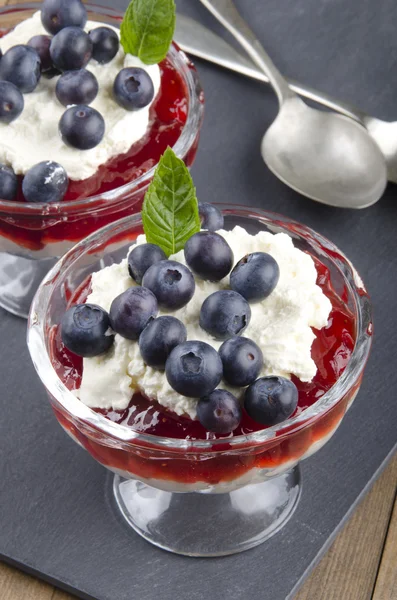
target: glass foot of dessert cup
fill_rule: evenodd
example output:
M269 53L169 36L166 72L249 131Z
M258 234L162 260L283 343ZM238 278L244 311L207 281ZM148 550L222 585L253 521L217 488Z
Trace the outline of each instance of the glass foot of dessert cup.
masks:
M88 194L86 198L51 204L13 202L0 199L0 306L17 315L26 318L32 298L41 280L56 261L77 242L98 229L121 218L140 211L145 193L154 173L157 163L150 167L140 168L141 174L134 180L109 191L94 195ZM188 104L186 119L181 132L173 147L176 154L190 167L196 155L204 108L204 96L195 68L185 54L175 45L171 45L167 58L171 67L177 71L183 83ZM41 9L41 2L23 2L0 7L0 36ZM85 2L90 20L119 27L125 11ZM15 265L14 274L10 269L10 263ZM19 256L27 260L19 262Z
M221 555L241 551L260 543L281 529L293 512L300 495L298 464L319 450L334 434L359 391L372 340L372 311L369 297L359 276L350 262L333 244L312 230L283 216L259 210L236 206L223 210L227 231L238 225L254 235L260 231L283 232L291 236L296 247L309 253L325 267L330 279L330 285L354 317L355 329L355 345L347 366L334 384L313 404L286 421L269 428L225 439L183 439L150 434L114 422L83 404L66 386L66 382L56 369L60 359L54 356L53 342L59 323L71 300L84 286L92 273L125 257L133 241L143 231L140 215L125 218L106 227L85 239L65 255L50 272L40 286L32 304L28 327L28 345L35 368L46 389L56 417L67 433L100 463L116 475L113 485L117 504L128 524L149 541L173 552L201 556ZM206 506L201 528L196 528L197 510L200 515ZM220 526L219 540L208 541L208 530L215 539ZM188 524L196 533L196 540L186 528ZM243 508L252 510L251 521ZM241 531L244 520L248 527L247 531ZM186 526L180 526L180 518Z
M277 533L291 518L298 504L301 492L301 479L299 466L269 480L239 488L226 493L211 493L211 490L201 493L178 493L157 489L137 480L125 479L116 473L113 479L113 493L117 507L128 524L132 528L147 541L163 549L175 553L195 557L212 557L228 555L245 551L262 543Z

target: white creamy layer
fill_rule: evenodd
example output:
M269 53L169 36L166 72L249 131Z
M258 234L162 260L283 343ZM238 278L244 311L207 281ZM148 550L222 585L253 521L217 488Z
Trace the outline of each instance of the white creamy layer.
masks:
M311 381L318 370L311 356L311 347L315 336L311 328L320 329L326 325L332 304L316 284L317 273L312 257L294 247L292 240L286 233L275 234L261 232L253 237L241 227L236 227L231 231L219 231L233 250L236 264L245 254L260 251L270 253L276 260L280 268L280 278L277 286L270 296L261 302L251 305L252 317L249 325L242 335L255 341L262 350L265 362L261 375L278 375L289 377L293 374L303 381ZM138 343L116 335L114 347L107 353L98 357L84 359L82 382L77 394L81 401L91 407L122 409L128 405L134 392L139 391L180 415L186 414L195 419L197 399L187 398L174 391L168 383L164 372L153 369L145 364L140 354ZM186 306L172 313L186 325L188 340L198 340L206 342L218 350L222 342L216 340L198 326L201 306L209 294L229 286L229 275L219 283L213 283L196 278L196 287L194 296ZM129 276L126 258L119 264L112 265L92 275L92 292L86 302L97 304L109 311L112 300L130 287L136 285ZM228 389L237 395L242 395L243 390L229 387L222 382L219 387ZM184 254L182 250L171 258L185 264ZM146 242L143 235L137 238L137 244Z
M67 241L62 241L47 243L42 248L35 250L23 246L3 236L0 236L0 252L6 252L11 255L23 257L28 259L33 258L36 260L50 258L58 258L62 256L75 245L75 242Z
M110 63L103 65L92 59L86 68L93 73L98 80L99 90L97 97L90 105L101 113L105 121L105 135L100 144L91 150L82 151L68 147L62 141L58 131L58 124L66 108L60 104L55 95L55 89L58 77L49 80L42 77L33 93L24 94L25 105L22 114L10 124L0 124L0 162L12 166L16 174L24 174L34 165L41 161L52 160L61 164L66 170L71 180L83 180L95 174L99 166L116 156L127 152L131 146L145 135L149 122L149 106L135 111L128 111L118 105L113 98L112 93L113 82L119 71L125 67L140 67L146 70L152 78L156 96L160 88L160 70L158 65L145 66L137 57L126 54L121 46L118 53ZM17 25L15 29L0 39L0 49L4 52L14 45L25 44L35 35L48 34L42 26L39 11L30 18ZM85 29L87 32L101 25L101 23L88 21ZM118 35L120 31L114 28Z

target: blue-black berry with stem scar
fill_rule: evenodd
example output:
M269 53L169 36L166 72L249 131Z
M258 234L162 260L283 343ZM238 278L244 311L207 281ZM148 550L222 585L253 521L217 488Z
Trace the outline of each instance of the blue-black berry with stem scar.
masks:
M140 335L150 321L156 317L158 313L158 305L155 297L149 289L142 287L133 287L128 289L114 299L111 305L109 315L112 329L123 337L130 340L138 340Z
M139 346L142 357L147 365L156 369L164 370L167 359L172 350L187 339L187 333L185 325L178 319L172 316L160 316L149 323L142 332L139 338Z
M224 340L236 336L241 335L247 327L251 318L251 310L247 301L239 294L231 290L220 290L212 294L205 299L201 308L199 321L202 328L218 340Z
M278 376L262 377L248 387L245 393L245 398L244 405L246 411L251 418L259 423L267 426L271 426L282 422L288 419L294 412L298 403L298 391L294 383L288 379Z
M221 434L226 434L230 433L236 429L240 423L242 416L242 412L240 403L236 397L225 389L216 389L208 395L199 399L197 406L197 417L203 427L210 432Z
M182 395L195 398L209 394L217 387L221 380L222 376L222 363L218 353L214 348L205 342L195 341L188 341L175 347L169 356L166 363L166 376L169 383L174 390Z
M93 357L107 352L113 344L114 340L114 335L110 328L110 322L108 313L102 307L92 304L87 303L73 306L64 314L61 324L61 336L63 344L73 353L83 357Z

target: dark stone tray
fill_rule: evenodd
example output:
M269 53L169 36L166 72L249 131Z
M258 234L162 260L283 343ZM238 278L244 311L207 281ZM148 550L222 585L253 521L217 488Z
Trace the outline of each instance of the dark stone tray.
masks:
M201 200L244 204L274 210L300 220L335 241L358 268L373 298L375 317L374 347L359 396L334 438L316 455L303 464L303 496L294 517L281 532L265 544L243 554L217 559L191 559L166 553L150 545L125 527L110 504L110 479L106 472L63 433L53 416L44 391L33 370L25 344L26 323L0 310L0 394L3 404L0 426L0 555L9 562L83 598L102 600L153 600L161 595L162 600L217 598L264 600L289 599L329 544L397 447L397 371L395 367L396 339L397 193L391 185L380 203L361 212L337 210L314 203L289 190L266 169L259 154L260 137L276 113L275 96L262 85L199 62L198 66L206 92L207 109L200 150L193 172ZM397 4L391 0L363 5L359 0L336 0L332 2L276 0L237 2L281 68L288 74L360 105L381 117L396 118L397 79L395 73ZM213 20L197 1L180 0L177 8L213 26Z

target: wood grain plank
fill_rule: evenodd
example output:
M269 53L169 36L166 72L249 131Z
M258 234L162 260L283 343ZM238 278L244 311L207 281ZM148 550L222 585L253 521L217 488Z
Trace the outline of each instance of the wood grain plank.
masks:
M393 512L388 531L385 545L373 595L372 600L397 600L397 493L396 495Z
M397 471L397 457L396 455L378 481L362 502L344 529L339 535L329 550L296 596L295 600L371 600L385 539L396 493ZM385 586L389 585L391 573L385 571ZM397 596L385 596L385 598L380 597L376 600L397 600ZM397 540L394 544L394 553L397 549Z
M78 599L74 596L69 595L71 594L66 594L65 592L61 592L61 590L54 590L54 594L51 600L76 600Z
M46 583L39 580L1 562L0 563L0 600L77 600L77 598L58 589Z
M77 598L60 590L55 589L52 597L51 600L77 600Z
M0 564L0 600L52 600L54 591L53 587L46 584L38 580L4 564ZM56 599L61 600L61 598Z

